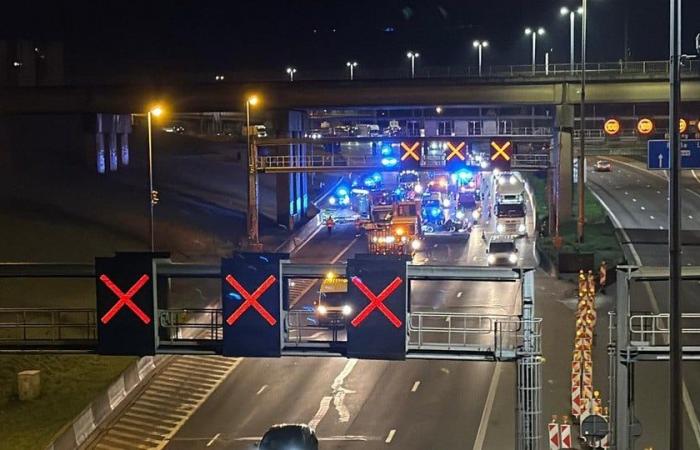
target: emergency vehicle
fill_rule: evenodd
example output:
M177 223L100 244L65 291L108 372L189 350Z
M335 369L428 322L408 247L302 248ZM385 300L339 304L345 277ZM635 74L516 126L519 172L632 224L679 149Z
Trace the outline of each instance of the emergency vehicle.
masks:
M332 273L328 273L321 283L318 299L314 303L314 310L317 322L321 326L331 326L342 327L345 323L345 318L352 313L352 308L349 301L348 294L348 280L345 278L341 278Z

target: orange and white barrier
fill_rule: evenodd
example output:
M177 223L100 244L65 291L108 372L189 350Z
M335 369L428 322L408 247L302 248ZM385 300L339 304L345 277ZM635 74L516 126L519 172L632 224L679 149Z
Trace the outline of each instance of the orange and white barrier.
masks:
M565 416L564 423L560 425L560 439L561 449L572 449L572 443L571 424L567 423Z
M571 413L574 418L579 418L581 414L582 410L582 406L581 387L580 383L572 384L571 395Z
M558 450L562 448L560 444L560 425L556 421L556 416L553 415L552 422L548 423L549 449L552 450Z

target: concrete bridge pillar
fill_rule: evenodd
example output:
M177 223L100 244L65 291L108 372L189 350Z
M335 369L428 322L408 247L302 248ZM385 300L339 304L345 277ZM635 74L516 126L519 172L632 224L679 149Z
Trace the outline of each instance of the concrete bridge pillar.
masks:
M280 174L276 175L277 222L291 229L304 219L308 206L308 173L294 173L292 174ZM304 130L305 114L300 111L281 111L273 113L272 130L279 137L303 137ZM272 149L275 154L285 155L300 158L306 154L306 145L290 145L284 148Z
M572 218L573 182L573 138L574 110L572 105L557 105L555 120L553 153L552 157L553 167L553 173L551 179L553 201L550 204L550 234L554 232L555 223L554 218L558 215L560 224Z

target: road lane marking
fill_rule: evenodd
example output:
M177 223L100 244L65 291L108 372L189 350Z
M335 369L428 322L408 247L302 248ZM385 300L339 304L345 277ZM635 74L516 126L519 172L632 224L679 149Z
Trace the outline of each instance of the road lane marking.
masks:
M209 447L219 438L220 434L221 433L217 433L211 440L207 442L206 447Z
M411 392L416 392L418 389L421 383L421 381L415 381L411 389Z
M353 393L355 392L342 387L345 380L350 374L358 363L358 359L349 359L340 374L336 377L331 386L333 393L333 403L339 416L338 420L342 423L347 423L350 419L350 411L344 403L346 394Z
M389 432L385 441L387 444L391 443L396 433L396 429L391 429Z
M267 389L268 385L266 384L265 383L256 393L256 395L260 395L262 393Z
M496 391L498 386L502 369L502 363L497 362L494 371L489 388L486 400L482 414L477 434L474 443L473 450L482 450L486 436L486 434L491 414L495 400Z
M317 428L320 422L327 413L329 409L332 398L331 396L324 396L321 400L318 411L316 413L313 418L309 421L308 426L313 429Z
M689 395L686 396L687 388L684 379L682 383L683 393L683 403L696 439L698 446L700 446L700 423ZM622 227L620 222L604 201L591 189L590 192L597 198L599 202L604 208L615 225L621 232L626 242L629 242L628 246L637 266L642 266L641 259L624 228ZM645 287L649 296L651 305L657 315L661 312L655 295L652 290L649 282L644 282Z
M461 298L461 297L463 294L463 292L461 291L457 293L457 298Z

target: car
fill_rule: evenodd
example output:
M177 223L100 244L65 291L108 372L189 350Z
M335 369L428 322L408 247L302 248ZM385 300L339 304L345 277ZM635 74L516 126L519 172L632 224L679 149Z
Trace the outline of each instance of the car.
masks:
M314 430L305 424L280 424L272 427L266 432L259 444L258 449L261 450L318 450L318 440Z
M593 169L597 172L611 172L612 169L610 161L606 160L598 160L595 164Z
M486 248L487 258L487 262L489 266L502 265L515 265L518 261L518 255L517 257L518 250L513 239L509 238L496 237L492 237L489 241Z

